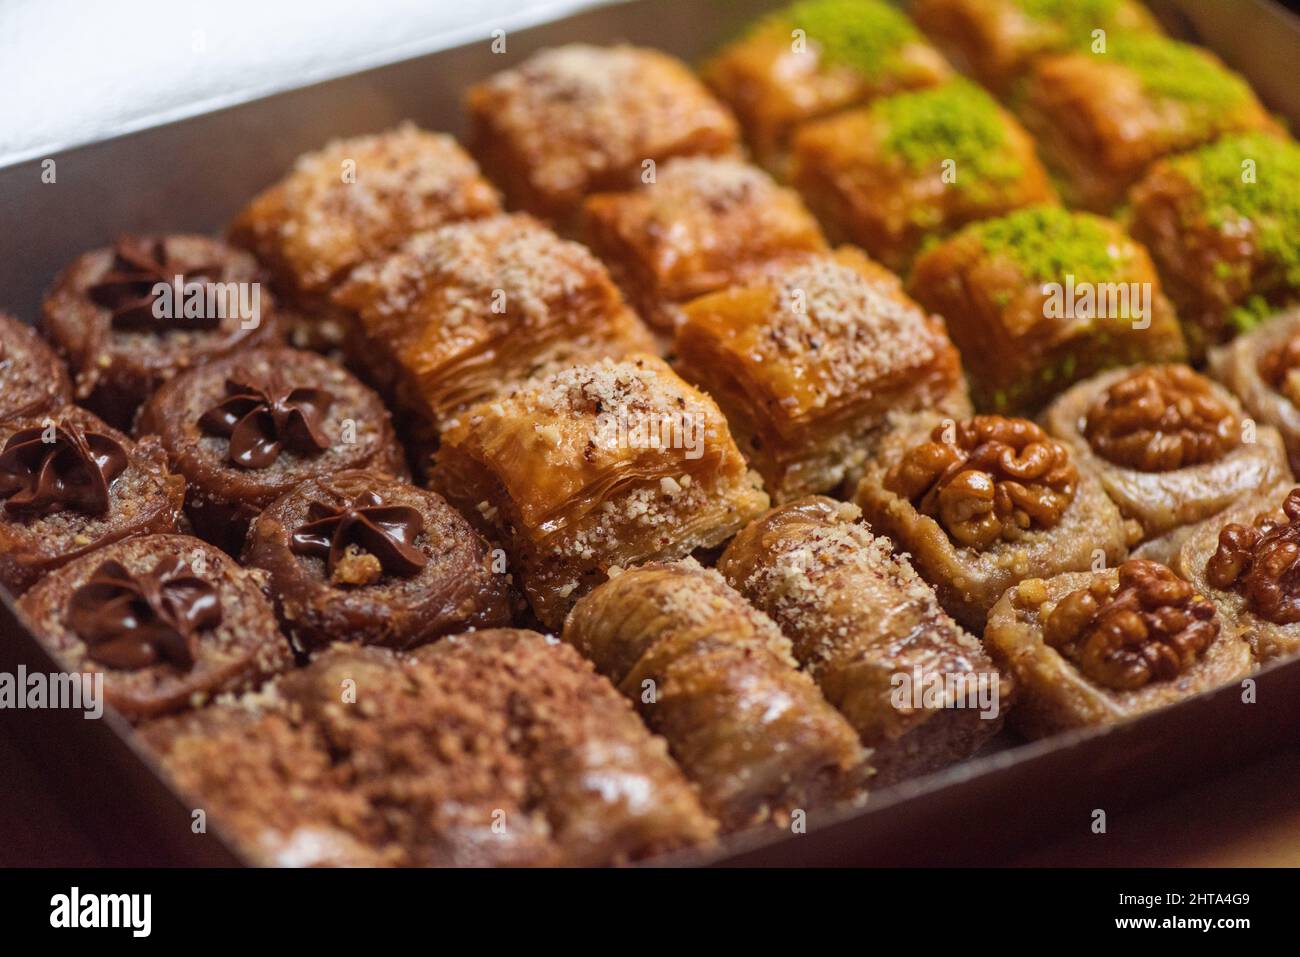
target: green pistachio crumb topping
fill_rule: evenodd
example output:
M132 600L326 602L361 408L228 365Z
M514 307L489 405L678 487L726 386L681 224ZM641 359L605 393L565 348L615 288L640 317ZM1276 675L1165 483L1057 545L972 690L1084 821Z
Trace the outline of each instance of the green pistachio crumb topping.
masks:
M920 34L908 18L885 0L802 0L764 19L768 27L778 24L789 30L802 29L811 43L816 43L826 63L847 65L872 78L891 75L901 69L897 54L906 45L920 41Z
M1062 281L1066 275L1074 275L1076 282L1097 282L1120 281L1131 256L1130 250L1117 244L1117 233L1106 220L1090 214L1049 206L1037 206L1016 211L999 218L974 224L963 231L975 236L990 256L1004 256L1016 265L1030 282Z
M1241 77L1212 61L1196 47L1157 35L1156 34L1118 34L1108 39L1105 53L1134 72L1147 92L1152 96L1192 104L1214 117L1243 108L1252 101L1253 95L1248 85Z
M1016 7L1028 17L1033 20L1051 24L1060 30L1070 44L1089 40L1094 29L1109 29L1116 26L1127 5L1125 0L1015 0Z

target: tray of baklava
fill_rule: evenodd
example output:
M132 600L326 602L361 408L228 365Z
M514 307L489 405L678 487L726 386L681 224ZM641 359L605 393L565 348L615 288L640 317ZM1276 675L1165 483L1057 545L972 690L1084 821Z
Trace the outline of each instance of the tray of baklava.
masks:
M1300 651L1300 288L1300 148L1246 79L1208 49L1176 38L1137 0L805 0L786 7L733 11L701 55L678 56L648 38L583 33L601 10L494 59L482 43L458 52L477 64L443 133L434 116L324 136L249 189L219 196L220 226L197 232L184 217L129 217L42 276L39 307L0 319L0 581L28 639L69 673L102 676L104 698L139 754L245 863L276 865L589 865L724 858L729 847L787 849L830 824L858 861L873 861L871 835L851 825L912 802L1000 802L999 828L1013 828L1034 760L1117 762L1140 740L1147 767L1184 767L1194 726L1217 752L1295 732L1296 709L1252 694ZM660 4L638 3L621 23L649 22Z

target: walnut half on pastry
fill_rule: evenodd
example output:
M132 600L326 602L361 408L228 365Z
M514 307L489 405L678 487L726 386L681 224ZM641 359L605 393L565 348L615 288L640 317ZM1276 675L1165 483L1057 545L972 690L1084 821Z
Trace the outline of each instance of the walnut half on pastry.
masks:
M1277 316L1250 332L1223 346L1211 350L1209 356L1209 373L1235 394L1246 411L1262 424L1276 428L1285 443L1292 470L1300 469L1300 310L1292 310Z
M885 784L930 771L970 756L1000 728L1011 688L986 656L978 641L951 620L905 557L894 555L888 541L873 534L856 507L822 497L807 497L770 510L739 533L720 558L717 569L743 596L774 620L791 641L794 655L872 750L877 782Z
M1034 737L1126 719L1244 677L1254 666L1248 645L1216 615L1215 605L1163 564L1135 558L1100 572L1073 572L1046 579L1030 578L1009 589L993 608L984 635L985 646L996 662L1015 677L1018 698L1010 720L1021 732Z
M1242 408L1226 390L1181 364L1112 370L1081 383L1061 395L1043 414L1046 430L1069 447L1080 469L1093 473L1124 516L1142 524L1143 556L1167 562L1181 541L1198 522L1208 521L1246 497L1269 493L1292 481L1281 439L1274 428L1248 424Z

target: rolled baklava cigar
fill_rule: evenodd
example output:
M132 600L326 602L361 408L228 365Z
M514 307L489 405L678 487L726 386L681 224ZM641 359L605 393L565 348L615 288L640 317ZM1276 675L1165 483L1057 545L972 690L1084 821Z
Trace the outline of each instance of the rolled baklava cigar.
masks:
M737 534L718 562L718 570L736 590L773 620L791 640L795 657L873 751L872 762L882 784L925 773L969 756L1000 729L1010 689L976 640L950 618L904 556L893 554L889 541L872 534L855 506L821 497L807 497L771 510Z
M1225 624L1239 631L1260 663L1300 653L1300 489L1293 488L1283 493L1249 499L1221 517L1219 528L1207 523L1184 541L1173 561L1173 568L1213 603Z
M157 441L148 437L137 444L84 409L70 405L39 417L0 420L0 583L17 595L45 574L91 551L133 536L179 531L183 521L184 479L168 471L165 453Z
M82 254L58 278L43 304L43 332L67 360L74 378L77 400L118 429L129 430L139 407L160 385L184 370L249 347L274 343L281 335L277 309L254 257L217 239L196 235L175 235L121 236L111 246Z
M1244 677L1254 668L1249 646L1199 590L1156 561L1131 559L1114 568L1093 572L1072 572L1046 579L1028 579L1009 589L993 608L983 639L995 661L1016 680L1016 704L1009 719L1021 733L1033 738L1127 719Z
M934 590L946 611L972 632L981 633L989 610L1008 588L1027 577L1047 578L1063 572L1110 566L1128 556L1128 548L1141 537L1137 522L1126 521L1092 472L1079 469L1068 447L1028 420L976 415L966 420L939 422L927 437L900 436L885 443L859 483L855 500L876 532L890 537Z
M657 50L626 45L604 47L575 43L543 50L516 67L498 73L471 87L465 97L471 125L470 146L493 180L501 185L510 204L567 228L586 194L633 187L653 166L676 156L730 154L737 150L738 127L730 112L706 90L685 64Z
M337 140L299 158L284 178L254 198L229 226L230 241L252 251L270 272L277 293L294 311L290 332L296 346L334 348L347 337L346 319L331 304L329 295L355 267L393 251L415 233L455 222L499 213L499 195L451 135L427 132L407 123L381 133Z
M396 476L406 474L404 455L394 436L389 414L378 396L340 366L317 354L284 348L252 350L209 363L167 382L142 409L136 427L140 435L156 434L173 466L188 482L186 510L198 535L238 555L252 519L270 503L307 479L327 476L344 469L369 468Z
M1277 316L1226 345L1211 350L1209 357L1209 372L1239 399L1246 412L1261 424L1275 428L1282 436L1293 472L1300 470L1300 310L1293 310Z
M16 418L34 417L69 404L72 400L72 388L66 368L50 347L33 329L7 313L0 312L0 421Z
M507 574L502 557L499 569L488 545L467 521L438 495L377 472L351 470L306 480L276 500L254 520L243 552L243 564L269 572L269 587L286 632L302 647L323 646L337 639L404 649L468 629L510 625L511 615Z
M887 94L937 85L952 77L951 67L900 10L884 0L803 0L761 18L750 29L715 55L702 69L706 81L739 116L749 144L759 161L774 173L784 176L790 135L799 124Z
M1183 538L1201 523L1218 521L1215 517L1244 498L1287 488L1293 481L1280 435L1270 426L1249 424L1241 407L1228 391L1183 365L1161 365L1109 371L1079 384L1061 395L1043 414L1046 429L1068 447L1078 467L1095 475L1125 518L1137 519L1142 529L1142 556L1168 563Z
M201 541L185 535L150 535L119 542L82 557L46 577L21 597L18 606L37 636L70 673L103 672L105 701L133 722L202 705L219 694L247 690L292 664L291 648L278 627L272 605L263 592L261 576L239 567L229 556Z
M1209 146L1156 163L1129 192L1129 229L1135 237L1149 247L1167 291L1176 306L1194 356L1200 357L1206 349L1256 327L1282 307L1300 302L1300 205L1295 202L1293 185L1300 177L1300 147L1291 140L1260 133L1225 137Z
M671 754L699 789L704 806L729 830L769 820L784 824L792 811L811 809L859 794L865 781L864 754L853 728L831 707L791 655L790 643L769 618L749 605L715 572L689 559L678 563L653 563L622 572L579 601L568 616L562 637L583 652L635 705L648 726L667 740Z

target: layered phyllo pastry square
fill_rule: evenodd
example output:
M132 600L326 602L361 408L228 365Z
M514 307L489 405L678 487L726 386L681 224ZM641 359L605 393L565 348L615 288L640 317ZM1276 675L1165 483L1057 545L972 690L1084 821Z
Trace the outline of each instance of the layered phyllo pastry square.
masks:
M1159 25L1138 0L910 0L908 10L925 33L958 69L975 77L986 86L1002 94L1008 92L1033 58L1046 53L1060 53L1089 43L1100 29L1106 36L1124 32L1159 33Z
M558 629L572 604L606 578L610 568L685 557L695 550L720 545L769 503L758 476L750 471L714 401L682 380L666 363L651 354L581 364L528 381L508 395L488 400L459 415L456 424L445 428L432 479L436 487L504 544L535 614L546 627Z
M936 85L953 75L946 61L898 9L884 0L803 0L758 20L745 34L721 50L702 70L708 84L737 112L754 155L773 172L782 172L789 139L797 125L884 94Z
M355 363L368 369L371 380L382 384L405 417L410 440L429 448L440 429L462 409L505 390L554 363L621 355L651 348L648 332L624 300L602 264L584 246L564 240L527 214L508 214L453 225L415 235L390 256L357 270L336 295L335 302L354 316L360 337L351 350Z
M1227 137L1211 145L1157 163L1130 191L1130 231L1150 249L1168 293L1177 307L1187 338L1195 353L1253 327L1282 306L1300 301L1300 202L1296 193L1300 177L1300 149L1293 141L1258 133Z
M697 299L685 307L686 318L677 335L675 349L682 374L714 397L726 414L739 447L763 477L776 501L832 489L857 472L869 453L871 440L911 414L927 410L959 416L968 410L959 358L938 317L928 314L905 295L897 278L853 247L843 247L835 253L814 254L770 266L726 290Z
M675 156L728 154L736 149L739 132L733 115L707 91L685 64L657 50L623 45L606 47L572 44L542 51L515 68L503 71L470 88L466 98L471 124L471 146L493 179L502 186L511 205L561 223L568 219L588 193L631 187L654 165Z
M654 180L634 190L591 196L584 205L582 234L587 242L609 265L610 270L642 315L662 329L671 329L680 321L683 302L727 286L748 268L780 257L826 248L820 227L794 191L780 186L763 170L735 158L681 157L661 165Z
M1119 34L1070 52L1045 56L1034 61L1012 101L1025 126L1035 136L1044 159L1062 178L1066 202L1103 213L1113 209L1152 162L1170 154L1202 145L1228 132L1277 129L1275 124L1246 82L1209 51L1155 35Z
M1066 386L1112 365L1183 360L1186 350L1175 312L1165 297L1148 252L1112 220L1053 207L1032 207L967 227L917 257L907 289L922 306L943 316L949 333L959 349L977 408L996 412L1034 410Z
M966 81L955 80L940 87L879 98L867 106L804 125L794 138L790 179L826 227L833 241L854 242L891 269L904 270L927 239L945 235L968 222L994 217L1025 206L1056 202L1055 192L1026 132L988 93Z

